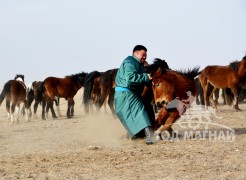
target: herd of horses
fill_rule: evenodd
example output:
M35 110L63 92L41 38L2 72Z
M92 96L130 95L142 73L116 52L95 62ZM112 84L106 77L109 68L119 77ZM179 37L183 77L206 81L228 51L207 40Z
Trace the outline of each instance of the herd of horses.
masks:
M155 59L151 65L145 64L145 72L150 73L153 80L146 84L142 94L146 102L152 106L147 106L158 113L153 125L155 132L158 134L163 131L167 131L171 132L173 123L182 116L194 100L186 101L191 96L196 97L197 103L205 104L205 109L210 105L217 110L217 104L213 97L218 97L219 88L221 89L229 105L229 99L233 99L233 108L237 111L241 111L238 105L240 92L245 95L246 81L246 55L239 61L235 61L226 66L208 66L201 70L197 67L183 71L178 71L170 69L166 61L159 59ZM50 109L54 120L57 116L52 105L56 103L58 116L61 116L59 106L59 98L65 98L67 101L67 118L72 118L74 115L74 97L79 89L84 88L83 97L84 110L87 115L95 106L98 111L104 105L108 104L113 115L115 117L114 100L115 79L118 69L112 69L104 72L95 71L88 73L84 72L63 77L64 78L52 77L48 77L43 81L35 81L30 85L26 86L24 82L24 75L17 74L15 78L6 82L0 95L0 106L5 98L6 100L6 109L9 117L12 123L19 120L20 108L20 103L24 103L23 110L26 116L28 122L32 115L30 107L34 100L34 112L33 117L37 117L37 108L40 103L42 106L42 119L45 120L46 114ZM167 108L175 100L182 103L182 111L179 111L178 107ZM14 117L15 108L17 112L17 117Z

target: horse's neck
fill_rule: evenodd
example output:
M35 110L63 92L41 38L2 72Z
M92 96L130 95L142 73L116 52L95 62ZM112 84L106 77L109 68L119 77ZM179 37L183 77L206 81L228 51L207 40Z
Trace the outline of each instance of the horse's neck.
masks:
M246 75L246 64L243 62L239 62L243 64L240 64L240 68L238 70L238 75L240 79L245 79Z

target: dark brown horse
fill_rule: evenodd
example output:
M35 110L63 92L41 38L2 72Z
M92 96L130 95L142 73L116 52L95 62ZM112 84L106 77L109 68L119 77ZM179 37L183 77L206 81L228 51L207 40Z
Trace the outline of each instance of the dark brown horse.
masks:
M89 72L85 80L83 96L83 101L85 113L89 114L88 113L93 109L93 103L95 107L97 107L97 103L100 91L99 81L102 73L101 73L97 71Z
M24 105L26 113L26 120L29 121L29 114L30 110L28 102L26 99L26 87L24 83L24 75L21 75L17 74L14 80L10 80L6 83L5 83L4 87L0 96L0 106L4 99L6 99L6 109L8 113L8 117L10 118L12 123L16 122L20 122L19 121L20 103L24 103ZM15 119L14 115L15 109L17 106L17 118Z
M31 86L27 85L27 99L30 106L34 100L34 113L33 115L36 120L38 118L37 113L37 109L39 104L42 104L42 119L45 120L45 110L47 114L51 106L51 112L54 112L53 107L53 103L52 101L48 101L49 99L48 95L47 94L45 90L43 93L40 90L40 88L43 83L43 81L35 81L29 85ZM61 117L61 115L59 107L59 99L58 97L55 101L57 108L58 116ZM56 117L56 114L52 114L52 117ZM50 103L52 104L47 104ZM46 111L45 109L46 106Z
M40 91L43 93L45 90L49 98L49 102L53 102L55 99L55 97L59 97L64 98L68 101L67 116L67 118L72 118L74 115L74 106L75 102L74 99L73 99L79 89L84 86L85 79L87 75L88 74L83 72L78 74L67 76L66 76L63 78L54 77L50 77L46 78L40 88L44 90ZM54 112L55 111L51 109L53 115Z
M227 89L225 88L230 88L234 96L234 109L239 110L240 110L238 106L238 99L240 88L246 86L246 56L240 61L235 61L231 63L227 66L208 66L203 69L201 74L199 75L199 79L203 88L204 94L204 100L208 97L214 108L217 109L217 106L212 97L213 92L218 88ZM211 84L213 89L211 93L207 93L208 85L209 84ZM207 106L208 105L206 101L205 102L205 106Z
M96 107L99 111L105 102L106 104L107 97L108 99L107 104L108 104L113 115L114 116L115 116L114 101L115 77L118 69L112 69L104 72L92 71L94 72L89 73L85 81L85 85L83 97L83 103L85 108L85 112L88 113L89 111L90 104L93 103Z
M183 114L193 101L196 94L196 85L194 79L199 73L199 68L195 68L186 72L179 72L171 70L163 69L159 68L154 75L152 81L152 87L154 95L154 99L157 106L161 108L157 118L154 125L154 129L158 135L165 130L172 132L172 128L171 127L174 122Z
M99 81L99 85L100 91L97 102L98 108L100 109L108 97L108 101L107 102L111 111L114 117L115 116L116 118L116 115L114 107L114 101L115 83L115 79L118 69L110 69L112 70L108 70L101 74Z

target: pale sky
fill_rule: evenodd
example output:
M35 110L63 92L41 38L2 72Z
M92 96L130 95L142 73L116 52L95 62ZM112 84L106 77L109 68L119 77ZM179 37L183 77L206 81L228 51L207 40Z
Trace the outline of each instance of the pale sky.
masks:
M80 72L103 71L114 68L118 68L126 56L131 55L133 47L138 44L146 46L148 50L147 62L151 63L154 58L165 59L172 69L185 69L199 65L203 68L208 65L227 65L232 61L241 59L246 54L246 0L240 0L126 0L50 0L0 0L0 87L3 87L4 83L13 78L17 74L24 74L26 84L36 80L41 81L50 76L62 77Z

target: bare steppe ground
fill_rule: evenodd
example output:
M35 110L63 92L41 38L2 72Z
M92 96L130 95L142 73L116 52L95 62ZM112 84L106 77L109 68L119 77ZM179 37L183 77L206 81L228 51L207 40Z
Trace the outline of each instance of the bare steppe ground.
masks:
M171 141L167 140L160 141L153 145L146 145L143 139L133 141L126 138L126 132L118 120L113 118L107 108L107 114L103 108L100 113L95 111L89 115L85 115L82 104L82 90L80 90L75 97L75 117L72 119L67 119L65 115L67 105L65 100L61 100L61 110L63 117L54 120L50 117L45 120L37 119L33 119L29 122L25 122L24 116L20 118L20 122L15 124L11 124L7 117L4 101L0 108L0 179L246 179L246 104L239 104L242 111L238 112L234 111L231 107L223 105L218 106L219 110L216 114L219 118L212 117L212 123L220 125L218 126L209 126L207 130L219 130L225 127L232 128L235 132L235 139L232 138L228 140L222 138L188 139L184 138L185 130L176 124L173 129L178 130L182 133L179 138ZM41 109L39 106L38 112L39 118L41 113Z

